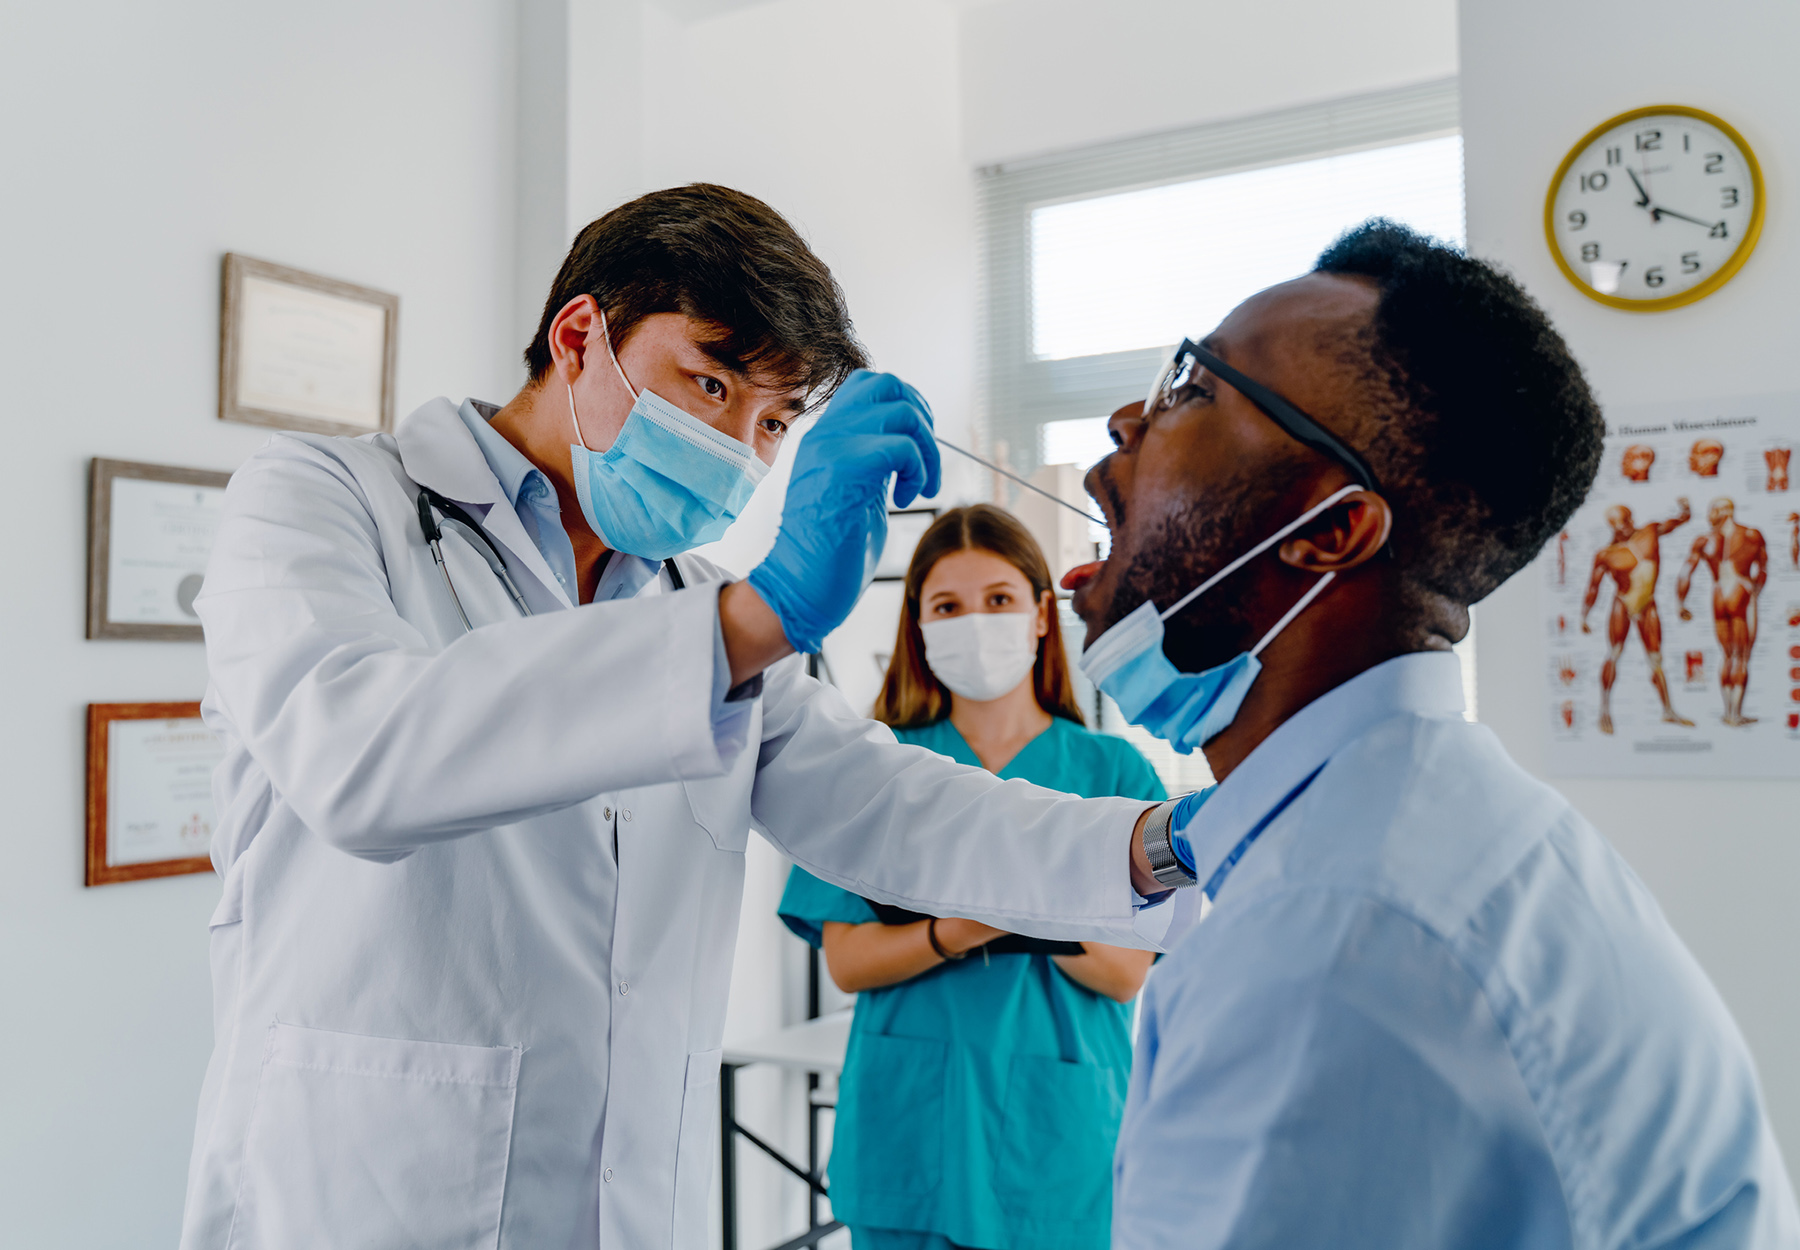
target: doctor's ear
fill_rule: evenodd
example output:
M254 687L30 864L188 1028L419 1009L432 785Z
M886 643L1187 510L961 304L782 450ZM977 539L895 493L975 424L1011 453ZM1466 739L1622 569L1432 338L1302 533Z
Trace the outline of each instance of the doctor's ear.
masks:
M603 352L605 347L599 343L602 321L597 303L591 295L583 294L569 301L554 317L547 332L547 344L552 360L552 370L560 381L571 384L583 371L590 346Z
M1393 514L1386 500L1371 491L1356 491L1346 496L1279 548L1279 558L1291 567L1314 573L1345 572L1376 558L1386 543L1392 531Z

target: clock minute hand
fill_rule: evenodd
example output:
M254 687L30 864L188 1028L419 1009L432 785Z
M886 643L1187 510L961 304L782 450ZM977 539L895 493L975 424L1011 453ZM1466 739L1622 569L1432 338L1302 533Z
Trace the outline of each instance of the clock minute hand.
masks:
M1627 167L1626 172L1638 190L1639 196L1636 206L1649 208L1650 204L1650 198L1646 190L1634 171Z
M1665 208L1657 207L1651 210L1653 220L1659 220L1663 217L1672 217L1703 226L1714 230L1720 223L1707 221Z

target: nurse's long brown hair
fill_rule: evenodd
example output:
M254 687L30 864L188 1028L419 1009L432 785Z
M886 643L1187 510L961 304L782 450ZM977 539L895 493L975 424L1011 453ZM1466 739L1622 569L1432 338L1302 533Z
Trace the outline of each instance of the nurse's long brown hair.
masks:
M935 564L946 555L963 550L982 550L997 556L1019 569L1031 586L1037 602L1051 586L1048 564L1037 541L1015 516L987 503L953 509L940 516L923 535L910 563L904 582L904 602L895 648L871 716L895 728L914 728L939 721L949 715L951 695L927 667L920 622L922 584ZM1081 724L1086 724L1074 693L1060 631L1058 614L1053 603L1033 671L1034 691L1039 705L1047 712Z

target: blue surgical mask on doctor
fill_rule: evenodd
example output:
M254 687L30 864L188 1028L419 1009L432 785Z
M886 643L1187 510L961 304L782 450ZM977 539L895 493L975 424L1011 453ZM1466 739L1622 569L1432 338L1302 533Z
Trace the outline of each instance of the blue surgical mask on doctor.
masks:
M1188 754L1231 725L1261 669L1260 654L1330 583L1337 574L1324 573L1251 649L1200 673L1181 673L1163 652L1164 622L1219 582L1360 487L1345 486L1236 558L1161 613L1149 599L1115 624L1081 655L1079 665L1088 678L1117 704L1128 721L1169 742L1179 754Z
M567 388L575 441L571 446L572 474L582 514L598 536L612 549L658 561L719 538L744 507L769 469L749 448L650 391L632 387L613 352L603 311L600 324L610 360L635 402L611 447L602 453L589 449L582 438L571 385Z

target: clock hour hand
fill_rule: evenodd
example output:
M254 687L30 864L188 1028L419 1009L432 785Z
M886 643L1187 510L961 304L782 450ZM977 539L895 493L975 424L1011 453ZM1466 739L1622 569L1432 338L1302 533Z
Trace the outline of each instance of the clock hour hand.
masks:
M1649 208L1650 204L1650 198L1646 190L1634 171L1627 167L1626 172L1636 187L1640 197L1636 202L1637 206Z
M1721 223L1707 221L1665 208L1657 207L1651 210L1653 220L1659 221L1664 217L1672 217L1703 226L1709 229L1716 229Z

